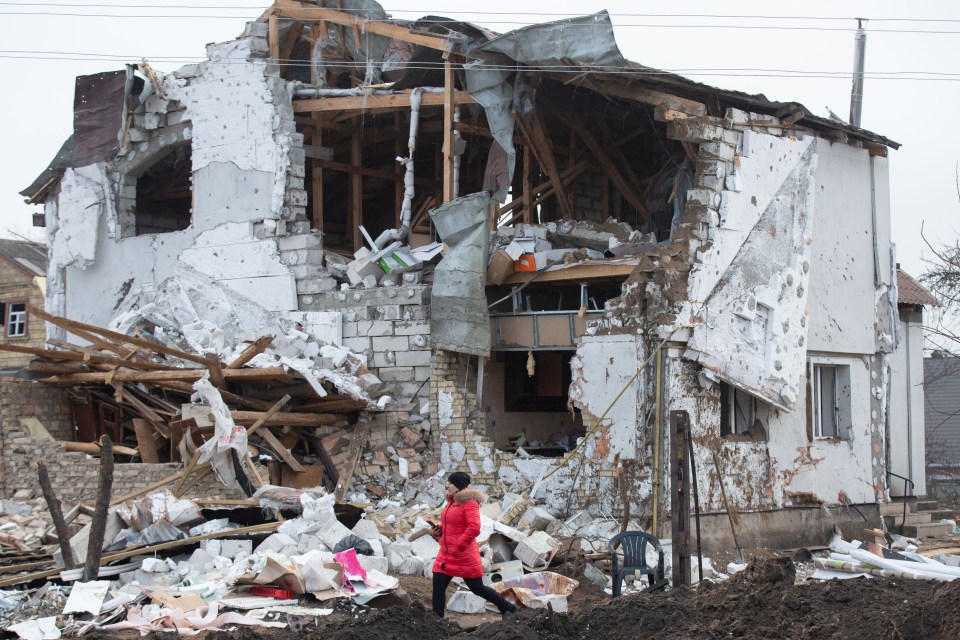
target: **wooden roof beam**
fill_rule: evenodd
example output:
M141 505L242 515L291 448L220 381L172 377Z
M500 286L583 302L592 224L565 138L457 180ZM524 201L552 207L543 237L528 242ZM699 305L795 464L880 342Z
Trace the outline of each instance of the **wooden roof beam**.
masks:
M342 26L357 28L360 32L367 32L446 52L450 52L450 44L444 36L414 33L405 27L387 22L373 20L336 10L317 7L313 5L305 5L294 0L277 0L265 16L273 13L279 17L309 22L325 21Z
M410 109L411 92L404 93L357 96L311 98L292 101L294 112L360 111L364 113L383 112L405 108ZM421 98L421 107L442 107L444 103L444 93L422 93ZM476 102L466 91L454 91L454 104L472 104Z

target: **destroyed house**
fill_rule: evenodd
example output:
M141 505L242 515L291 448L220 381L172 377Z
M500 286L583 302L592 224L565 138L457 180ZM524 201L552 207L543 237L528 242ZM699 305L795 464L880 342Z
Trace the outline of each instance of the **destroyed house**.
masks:
M265 332L289 358L321 358L289 338L291 329L350 350L390 393L378 408L419 405L434 469L466 469L481 483L528 495L559 516L578 508L629 515L660 533L669 531L673 462L689 437L706 537L729 542L726 512L735 510L755 543L772 545L825 535L834 522L863 526L887 493L887 384L898 328L895 261L892 256L887 153L899 145L877 134L813 114L801 105L707 86L623 59L606 12L502 33L432 15L413 22L391 20L375 2L314 3L280 0L234 41L207 46L208 59L164 74L146 64L77 79L74 133L50 167L22 195L44 206L50 248L47 312L93 325L155 330L209 354ZM359 468L377 486L368 453Z

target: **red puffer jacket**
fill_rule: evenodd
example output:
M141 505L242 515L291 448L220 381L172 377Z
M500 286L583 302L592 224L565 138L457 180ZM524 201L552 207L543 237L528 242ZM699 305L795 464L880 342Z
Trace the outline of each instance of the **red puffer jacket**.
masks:
M433 572L464 578L477 578L483 575L482 563L476 538L480 532L480 519L479 506L486 498L481 492L465 488L450 497L441 514L441 531L439 541L441 549L433 566Z

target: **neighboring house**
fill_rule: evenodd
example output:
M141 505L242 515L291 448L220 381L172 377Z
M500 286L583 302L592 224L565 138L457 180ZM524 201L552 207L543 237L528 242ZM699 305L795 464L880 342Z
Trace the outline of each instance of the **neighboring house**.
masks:
M42 309L44 305L45 286L47 263L47 251L45 245L28 241L0 239L0 317L3 323L3 331L0 339L1 343L22 347L42 347L47 337L42 322L37 320L28 310L29 306L34 305ZM0 350L0 370L25 366L33 356Z
M930 497L955 505L960 495L960 357L950 356L936 356L924 358L924 406L926 445L926 475L927 487Z
M606 13L495 34L473 25L431 17L415 23L394 22L373 2L345 1L345 13L287 0L279 2L235 41L208 46L208 60L164 75L136 68L78 78L75 134L24 196L45 206L50 252L48 311L98 325L152 305L215 327L247 327L269 312L302 323L334 316L339 341L361 355L403 404L420 395L430 400L433 444L443 467L469 469L480 483L536 486L535 497L559 514L581 505L598 513L616 513L627 500L634 516L663 534L670 511L671 412L688 412L705 535L719 544L730 540L724 500L741 512L741 543L795 546L825 540L835 522L858 535L889 490L886 447L888 386L899 323L890 229L888 150L899 145L879 135L810 113L801 105L711 87L623 60ZM447 249L436 269L385 275L364 248L388 249L394 241L417 247L440 237ZM576 455L563 460L512 453L521 434L532 452L555 454L588 431ZM516 248L531 254L511 265Z
M890 494L894 496L913 495L925 495L927 491L926 462L927 448L924 429L925 397L923 380L918 378L924 368L924 308L939 306L937 298L897 266L897 295L900 324L899 344L890 361L890 413L885 455L888 467Z

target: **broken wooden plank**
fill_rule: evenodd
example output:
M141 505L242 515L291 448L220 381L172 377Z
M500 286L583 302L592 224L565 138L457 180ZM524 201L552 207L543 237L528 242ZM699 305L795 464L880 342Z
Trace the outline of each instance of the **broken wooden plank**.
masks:
M142 369L159 370L170 369L169 365L165 365L143 361L134 361L98 354L29 347L17 345L0 343L0 351L12 352L32 355L54 361L84 362L96 364L104 364L120 366L135 366Z
M335 492L335 498L337 502L342 502L349 486L363 452L369 439L370 431L370 426L369 421L365 415L361 415L359 420L354 430L349 449L347 461L342 472L340 473Z
M155 464L160 462L158 453L153 438L154 433L150 423L146 420L139 418L132 419L142 462L151 464Z
M140 412L147 421L166 439L170 439L170 431L166 424L165 420L150 407L141 400L133 393L126 389L121 385L116 387L120 402L125 402L131 405Z
M205 376L207 372L203 369L179 369L164 371L151 371L147 372L124 369L119 369L112 374L100 372L63 374L44 379L48 382L79 383L86 382L105 383L109 380L115 381L132 382L196 381ZM224 370L224 377L231 381L241 381L262 380L274 378L290 378L285 368L281 367L270 367L272 368Z
M192 354L141 338L130 336L103 328L73 320L54 316L34 306L30 305L28 309L31 313L44 320L73 333L76 330L92 333L122 343L133 345L177 358L206 365L205 357Z
M247 435L248 439L252 435L257 432L257 430L275 416L291 399L290 395L286 394L257 419L251 426L247 428Z
M639 263L635 259L628 262L612 263L601 261L586 261L564 268L547 271L539 271L534 273L516 273L509 276L503 281L502 285L517 284L522 284L535 275L538 283L551 282L571 282L581 280L585 281L603 279L623 279L629 276Z
M547 175L564 219L573 219L573 208L565 188L554 154L552 142L546 129L534 110L530 115L529 123L519 114L515 119L518 126L528 142L528 146L533 152L543 172Z
M227 365L226 369L238 369L242 367L255 357L264 351L273 340L273 336L266 335L260 337L246 348L237 358Z
M360 410L366 408L367 404L365 401L349 398L339 398L331 401L325 401L300 405L292 409L295 412L347 412Z
M207 368L210 375L210 381L213 386L218 389L224 387L226 383L223 372L221 363L219 357L215 354L206 354Z
M202 452L198 450L194 454L186 467L182 473L179 480L172 493L175 494L181 490L187 479L193 472L198 462Z
M262 428L256 433L290 468L299 473L304 471L304 467L293 456L290 450L285 447L268 428Z
M78 452L99 455L103 452L100 444L96 442L87 443L83 442L62 441L60 444L62 449L69 452ZM119 445L113 445L112 449L112 453L116 455L133 457L141 454L137 449Z
M340 418L332 414L282 413L278 412L266 417L263 412L241 411L231 411L231 416L236 423L253 423L263 418L263 424L271 426L315 427L335 424Z

